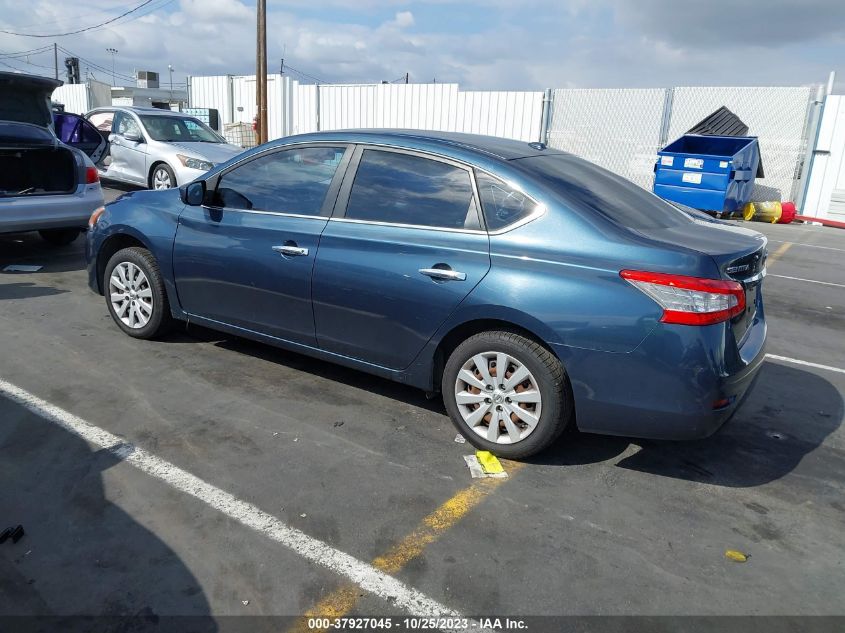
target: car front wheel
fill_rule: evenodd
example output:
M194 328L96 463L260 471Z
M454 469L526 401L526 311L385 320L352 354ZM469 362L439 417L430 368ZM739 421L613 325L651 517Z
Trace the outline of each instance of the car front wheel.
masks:
M154 169L151 175L150 181L151 189L158 190L169 189L177 186L176 178L172 169L167 164L159 164Z
M109 311L116 324L129 336L142 339L150 339L165 333L169 327L172 319L164 285L157 263L148 250L138 247L129 247L121 250L114 254L106 265L103 282L104 293Z
M476 447L506 458L523 458L541 451L557 439L570 422L572 417L571 392L561 363L549 350L535 341L519 334L503 331L492 331L474 335L459 345L451 354L444 369L441 388L445 406L453 422L461 434Z

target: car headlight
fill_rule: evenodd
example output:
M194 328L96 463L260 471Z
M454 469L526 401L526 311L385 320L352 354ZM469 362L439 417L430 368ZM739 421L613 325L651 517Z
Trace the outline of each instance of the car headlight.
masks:
M208 161L198 158L177 154L177 157L185 167L198 170L207 171L213 168L214 164Z

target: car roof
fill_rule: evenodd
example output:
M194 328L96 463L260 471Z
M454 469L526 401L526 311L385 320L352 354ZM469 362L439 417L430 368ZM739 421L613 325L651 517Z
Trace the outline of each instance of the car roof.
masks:
M174 111L160 108L132 106L104 106L92 109L89 113L108 111L117 111L130 112L138 114L158 116L182 116L194 118L190 115L178 111Z
M294 140L314 140L361 143L401 145L410 148L418 148L420 144L440 146L453 149L461 149L485 154L503 160L511 160L534 156L563 153L546 147L543 143L521 141L497 137L453 132L446 132L412 129L349 129L343 130L310 133L296 137L288 137L279 140L287 142Z

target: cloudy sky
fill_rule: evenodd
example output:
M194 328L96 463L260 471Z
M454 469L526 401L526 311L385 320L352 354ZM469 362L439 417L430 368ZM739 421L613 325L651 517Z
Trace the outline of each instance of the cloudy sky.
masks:
M845 92L845 2L841 0L706 0L693 2L676 0L268 0L268 69L277 71L281 57L307 81L340 83L392 81L409 73L412 82L458 82L466 89L531 89L549 87L661 87L677 85L801 85L826 81L830 70L838 71L837 92ZM101 68L82 63L97 79L110 80L112 57L105 49L114 48L117 73L128 78L136 68L158 71L166 84L168 63L174 65L174 82L184 82L186 75L253 73L255 0L152 0L141 9L104 27L72 35L38 38L0 33L0 70L18 69L49 75L53 65L52 49L25 56L20 52L50 46L53 42ZM141 0L88 0L80 5L63 0L0 0L0 30L45 35L73 31L105 21L139 5Z

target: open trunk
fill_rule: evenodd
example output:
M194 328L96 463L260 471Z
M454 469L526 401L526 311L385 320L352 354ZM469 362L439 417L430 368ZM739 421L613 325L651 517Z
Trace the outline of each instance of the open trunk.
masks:
M0 148L0 197L51 195L73 193L78 183L76 162L73 154L69 149L60 147L30 148Z

